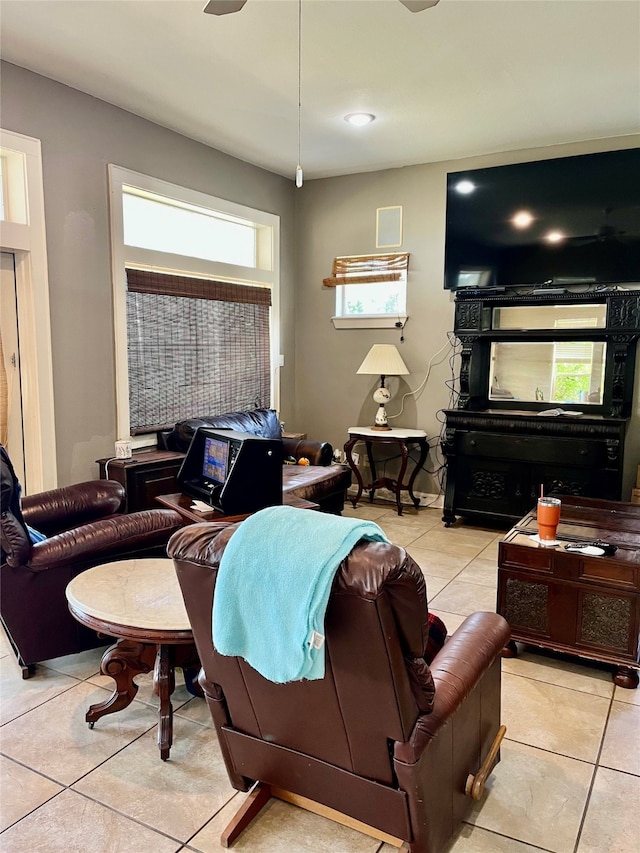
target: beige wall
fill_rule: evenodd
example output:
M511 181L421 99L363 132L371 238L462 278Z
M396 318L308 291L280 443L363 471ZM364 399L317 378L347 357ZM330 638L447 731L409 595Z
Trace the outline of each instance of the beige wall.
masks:
M282 415L289 421L293 387L294 241L292 181L254 167L80 92L10 64L2 63L1 90L2 104L1 125L5 129L41 139L42 147L50 293L58 478L60 486L97 476L96 458L113 454L115 437L115 386L107 170L108 162L281 216L282 346L286 365L282 372Z
M308 182L296 191L291 181L223 154L103 102L15 66L2 63L2 127L42 140L50 290L58 469L60 485L97 475L94 459L112 453L115 437L115 390L106 165L111 163L280 215L282 286L281 313L283 367L281 415L289 427L343 446L348 426L371 423L376 408L371 397L376 379L354 374L372 342L399 342L397 330L335 330L330 319L334 311L334 292L321 286L335 255L375 252L375 211L378 206L404 205L404 250L411 252L408 298L409 318L401 351L412 375L389 382L396 395L387 410L394 414L402 392L419 387L431 356L445 343L453 322L453 297L442 289L446 171L639 145L640 138L625 138L502 154ZM432 368L430 378L418 399L408 398L399 425L422 428L434 437L441 431L437 412L450 403L445 381L452 376L447 359ZM640 460L640 378L638 374L628 462L627 489L631 486L631 467ZM437 492L436 484L425 474L416 486L425 492Z
M308 182L296 195L298 233L295 404L296 428L324 437L340 448L345 443L348 427L372 423L376 407L371 398L376 378L355 373L372 343L396 343L412 375L391 381L392 390L400 388L387 408L389 415L398 411L400 395L406 390L418 388L424 379L430 358L444 345L453 326L453 297L443 289L446 173L451 171L637 146L638 136L519 151ZM403 205L403 250L410 252L407 323L404 344L400 344L398 330L336 330L331 323L335 298L333 291L322 286L322 279L330 274L333 256L375 252L376 207ZM418 399L408 398L398 425L426 430L429 436L438 436L441 426L438 411L449 406L449 392L444 383L452 376L447 359L441 365L432 367L428 382ZM636 389L627 453L625 495L629 494L633 472L640 459L640 397ZM428 475L420 477L415 487L427 493L437 492L437 483ZM426 467L434 468L433 454Z

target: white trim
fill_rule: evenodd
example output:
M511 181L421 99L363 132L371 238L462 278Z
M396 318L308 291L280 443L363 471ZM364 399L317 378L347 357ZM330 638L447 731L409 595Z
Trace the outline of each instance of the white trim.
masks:
M270 405L279 412L280 398L280 375L278 370L280 347L280 293L279 216L215 197L207 194L109 164L108 168L111 235L111 257L114 315L114 347L116 390L116 439L130 439L138 446L151 440L140 436L131 439L128 383L126 306L126 266L139 266L235 281L242 283L271 286L270 338L272 382ZM150 193L202 208L216 210L258 224L258 255L256 268L245 267L141 249L124 245L122 186L131 186Z
M0 248L14 253L20 342L25 461L25 492L34 493L57 487L57 472L49 292L41 148L40 140L5 130L0 130L0 148L21 154L26 202L26 224L3 221Z
M384 328L400 328L395 325L400 322L403 328L408 319L408 315L381 316L375 315L352 315L343 317L335 316L331 318L334 328L339 329L358 329L371 328L375 329Z

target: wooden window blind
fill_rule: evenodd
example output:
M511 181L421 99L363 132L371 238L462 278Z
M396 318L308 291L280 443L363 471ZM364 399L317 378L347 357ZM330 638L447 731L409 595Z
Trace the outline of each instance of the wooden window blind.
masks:
M331 276L323 280L324 286L331 287L348 284L369 284L375 282L390 282L400 280L407 271L409 262L409 253L394 253L370 255L335 257Z
M133 435L171 427L180 419L268 406L270 401L270 316L271 292L268 288L127 268L127 320L130 426Z

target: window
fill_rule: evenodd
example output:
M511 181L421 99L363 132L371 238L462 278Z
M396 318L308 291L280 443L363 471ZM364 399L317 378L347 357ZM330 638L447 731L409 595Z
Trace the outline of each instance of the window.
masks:
M246 286L127 268L127 316L130 429L132 434L142 434L172 425L180 420L198 415L213 414L268 406L270 402L269 318L271 301L270 288Z
M334 322L337 328L355 324L376 327L392 325L399 320L404 323L406 319L406 298L408 263L409 257L407 252L381 255L349 256L335 258L331 277L324 279L324 286L336 288L336 304ZM353 321L353 323L341 323L341 321Z
M181 205L171 200L138 191L133 187L124 187L123 198L124 239L127 245L154 250L162 247L164 251L186 256L250 267L256 267L256 225L252 222L224 215L218 212L193 206Z
M589 403L601 405L603 401L604 376L606 355L606 344L602 342L584 342L569 341L565 342L555 342L552 385L554 401L573 403Z
M553 400L570 403L591 403L602 404L602 394L604 375L606 344L587 341L560 341L554 343L554 357L552 387ZM555 328L565 329L595 328L599 320L595 317L579 317L556 319Z
M110 165L114 299L116 334L117 438L136 435L135 445L152 443L155 429L188 417L261 406L279 406L276 366L279 352L278 309L278 269L279 217L115 167Z

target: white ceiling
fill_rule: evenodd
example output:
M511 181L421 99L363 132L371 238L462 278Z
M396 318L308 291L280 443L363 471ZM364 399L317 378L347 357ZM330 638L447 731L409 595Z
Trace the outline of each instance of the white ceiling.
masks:
M324 177L496 152L640 132L640 2L636 0L443 0L435 7L413 15L396 0L302 0L302 64L301 159L306 178ZM282 175L292 176L298 159L297 0L249 0L242 11L222 17L202 14L205 0L0 0L1 58L88 93L235 156ZM353 111L373 112L377 121L365 128L350 127L343 117Z

